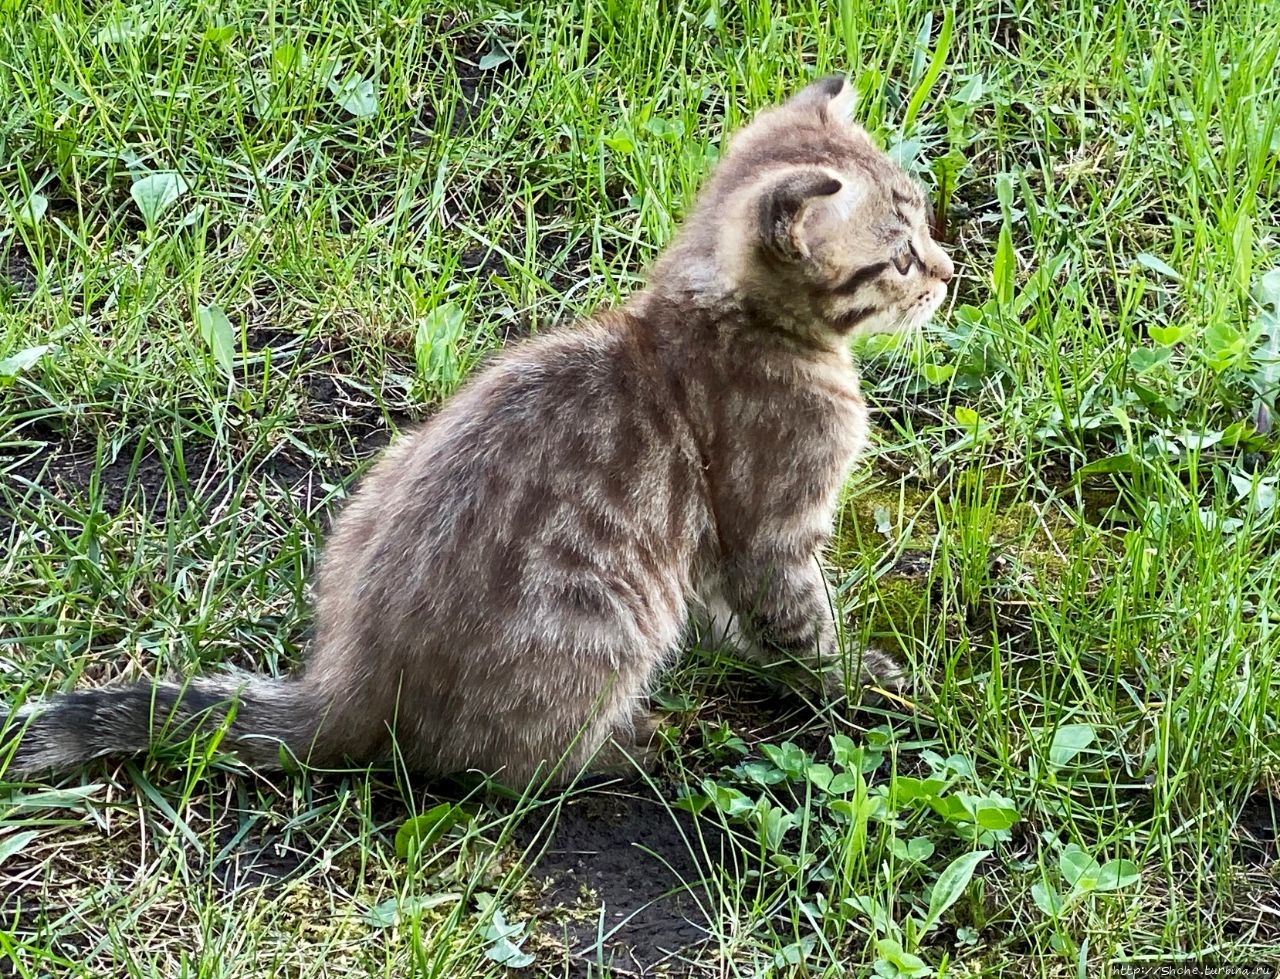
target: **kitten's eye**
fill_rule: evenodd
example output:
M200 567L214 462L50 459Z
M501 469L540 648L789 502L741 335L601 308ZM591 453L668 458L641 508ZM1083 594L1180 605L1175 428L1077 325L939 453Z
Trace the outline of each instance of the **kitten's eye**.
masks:
M891 259L893 265L900 274L905 276L910 270L913 265L919 264L919 258L912 243L908 242Z

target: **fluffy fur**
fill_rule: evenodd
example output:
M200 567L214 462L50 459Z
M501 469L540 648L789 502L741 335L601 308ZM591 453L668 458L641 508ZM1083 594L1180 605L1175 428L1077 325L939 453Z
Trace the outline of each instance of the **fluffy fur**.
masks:
M897 683L896 666L879 654L842 658L819 558L830 532L838 494L867 438L866 410L847 348L851 331L919 326L943 301L952 264L928 235L923 194L849 119L851 92L839 78L818 81L737 133L676 239L625 306L509 349L478 374L427 423L395 443L369 472L336 522L318 573L315 643L305 670L293 679L209 679L78 691L26 709L9 721L20 741L7 769L9 777L67 768L95 757L142 751L157 738L224 723L228 745L251 764L275 768L286 752L314 765L378 759L395 747L414 768L440 774L477 768L519 785L558 763L560 778L648 758L655 722L646 700L657 673L680 652L691 615L759 661L798 661L830 695L857 694L866 679Z

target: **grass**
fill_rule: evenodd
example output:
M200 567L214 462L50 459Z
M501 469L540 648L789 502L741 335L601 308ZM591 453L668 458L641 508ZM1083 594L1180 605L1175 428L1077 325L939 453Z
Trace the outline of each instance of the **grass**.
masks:
M276 5L265 0L0 3L0 694L9 703L108 678L237 665L286 672L306 643L306 580L328 516L375 449L449 393L490 350L626 294L669 235L728 129L821 71L846 71L860 88L859 117L928 184L959 272L954 301L919 341L862 345L866 389L878 412L875 451L851 483L835 549L837 590L856 638L902 648L917 681L909 703L851 718L769 697L722 657L695 655L668 676L657 699L671 714L667 768L658 780L510 801L393 772L268 781L242 774L208 742L41 786L5 784L0 821L0 972L17 976L499 975L531 956L535 975L1105 975L1155 960L1273 963L1280 958L1280 707L1275 410L1280 248L1280 3L963 3L951 15L922 3L350 3Z

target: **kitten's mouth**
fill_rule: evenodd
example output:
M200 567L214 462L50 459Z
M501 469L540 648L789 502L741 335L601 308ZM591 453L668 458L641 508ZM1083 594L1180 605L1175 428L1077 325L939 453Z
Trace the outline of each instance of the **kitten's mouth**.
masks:
M938 284L931 294L920 298L905 310L900 321L908 331L916 331L922 329L929 324L935 314L945 302L947 291L945 286Z
M931 294L924 303L918 315L917 326L922 327L929 322L946 301L948 291L946 286L941 283L936 283Z

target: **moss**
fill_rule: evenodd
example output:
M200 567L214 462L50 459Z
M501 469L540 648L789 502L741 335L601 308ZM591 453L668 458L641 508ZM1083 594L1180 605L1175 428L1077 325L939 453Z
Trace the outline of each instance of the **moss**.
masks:
M857 627L859 634L875 645L890 648L906 645L910 641L923 641L930 632L931 593L927 562L913 559L905 571L896 566L875 582L868 582L867 587L846 608L851 624Z
M992 602L1009 610L1024 609L1026 592L1052 596L1067 570L1079 520L1055 502L1032 497L1028 477L1000 469L957 470L936 486L924 486L909 477L860 481L851 484L837 519L830 556L838 578L848 582L845 601L847 615L865 639L887 646L935 638L940 613L938 583L941 573L967 604Z
M874 555L882 555L896 541L905 536L904 545L928 546L937 534L937 522L934 490L923 488L905 479L895 481L854 482L847 490L842 506L837 515L831 558L838 567L851 567ZM884 534L883 527L888 527L889 535Z

